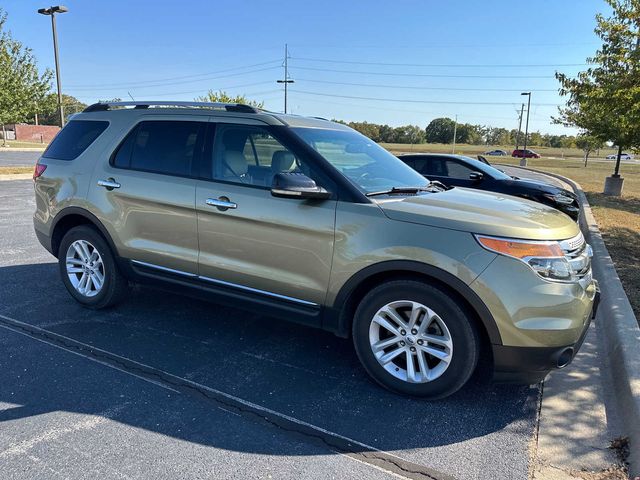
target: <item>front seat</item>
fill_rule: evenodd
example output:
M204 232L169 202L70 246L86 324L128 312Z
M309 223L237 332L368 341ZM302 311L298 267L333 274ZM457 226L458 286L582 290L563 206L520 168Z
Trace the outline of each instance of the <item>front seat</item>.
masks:
M242 152L233 150L223 151L222 159L223 163L222 167L223 169L222 175L225 180L241 182L242 183L251 183L251 179L248 174L248 162Z
M271 174L268 180L267 186L271 186L274 178L276 174L284 172L290 172L294 170L296 166L295 157L293 154L285 150L278 150L273 153L272 157L271 168Z

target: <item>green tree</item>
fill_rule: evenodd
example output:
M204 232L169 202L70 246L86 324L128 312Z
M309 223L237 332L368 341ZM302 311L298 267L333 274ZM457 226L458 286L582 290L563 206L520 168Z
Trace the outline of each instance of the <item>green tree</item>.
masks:
M209 90L207 94L196 98L195 101L202 102L210 102L231 103L235 103L247 105L252 106L258 108L263 108L265 102L260 102L253 100L248 99L245 95L239 95L233 96L221 90L217 91Z
M640 0L607 0L613 11L612 16L607 18L600 14L596 16L597 25L595 32L603 40L603 45L588 62L593 65L573 78L561 73L555 74L561 85L560 94L568 96L566 106L559 109L560 116L555 121L566 125L579 127L585 134L613 142L619 150L613 177L619 180L620 154L624 148L640 149Z
M543 144L543 139L541 133L537 131L535 132L529 132L528 135L527 142L527 146L542 146Z
M599 138L589 135L584 134L578 136L575 140L575 145L579 148L584 151L584 166L587 167L588 158L590 153L594 150L604 147L605 142Z
M487 145L492 145L496 146L501 145L508 145L512 143L510 133L507 129L503 128L487 128L484 138Z
M59 125L58 115L57 96L55 93L51 93L44 98L37 108L38 118L38 122L43 125ZM71 95L62 94L62 99L65 115L66 116L81 112L87 105Z
M457 126L456 137L456 143L464 143L468 144L479 145L483 143L484 127L476 125L466 123L464 124L460 124Z
M50 89L50 83L53 73L47 69L41 75L38 71L36 61L31 50L18 41L12 38L11 33L5 29L7 14L0 8L0 122L3 132L3 141L6 146L6 139L5 124L24 122L36 113L38 104L40 104Z
M451 118L436 118L431 121L425 130L426 136L426 141L430 143L452 143L453 139L455 123Z
M379 136L380 142L388 143L392 143L394 140L394 129L390 126L385 124L379 126Z
M380 142L380 126L374 123L370 123L366 122L351 122L347 125L376 142Z
M413 144L425 143L426 137L425 133L420 127L413 125L404 125L406 126L401 126L394 129L394 143Z

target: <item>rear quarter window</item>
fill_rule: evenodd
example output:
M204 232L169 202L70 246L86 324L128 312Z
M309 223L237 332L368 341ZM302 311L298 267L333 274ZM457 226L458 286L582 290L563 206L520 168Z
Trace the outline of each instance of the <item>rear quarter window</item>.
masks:
M83 153L104 131L110 122L104 121L82 120L72 120L61 130L44 152L43 157L69 161L73 160Z

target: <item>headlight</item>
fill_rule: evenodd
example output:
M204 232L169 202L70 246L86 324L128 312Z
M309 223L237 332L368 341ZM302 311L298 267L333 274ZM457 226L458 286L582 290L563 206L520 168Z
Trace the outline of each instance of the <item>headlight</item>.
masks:
M574 202L574 198L570 196L560 193L558 194L546 194L543 196L551 200L556 203L564 205L569 205L573 203Z
M575 280L572 268L563 251L559 243L555 241L528 241L481 236L477 235L476 238L484 248L493 252L515 258L526 264L539 275L546 279L566 282Z

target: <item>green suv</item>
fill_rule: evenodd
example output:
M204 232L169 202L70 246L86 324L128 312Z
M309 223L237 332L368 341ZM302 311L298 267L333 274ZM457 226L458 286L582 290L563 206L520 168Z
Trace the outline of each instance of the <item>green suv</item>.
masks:
M568 365L578 350L598 299L598 288L591 271L591 251L575 222L561 212L533 202L504 195L461 188L449 188L428 180L367 138L345 126L322 119L277 114L242 105L181 102L120 102L94 104L73 117L41 156L34 173L36 202L35 231L41 244L58 259L62 280L71 295L84 306L96 309L111 306L126 297L129 281L148 283L325 329L343 337L351 337L364 369L383 387L408 395L438 398L454 393L469 379L482 355L492 362L496 380L537 383L552 369Z

